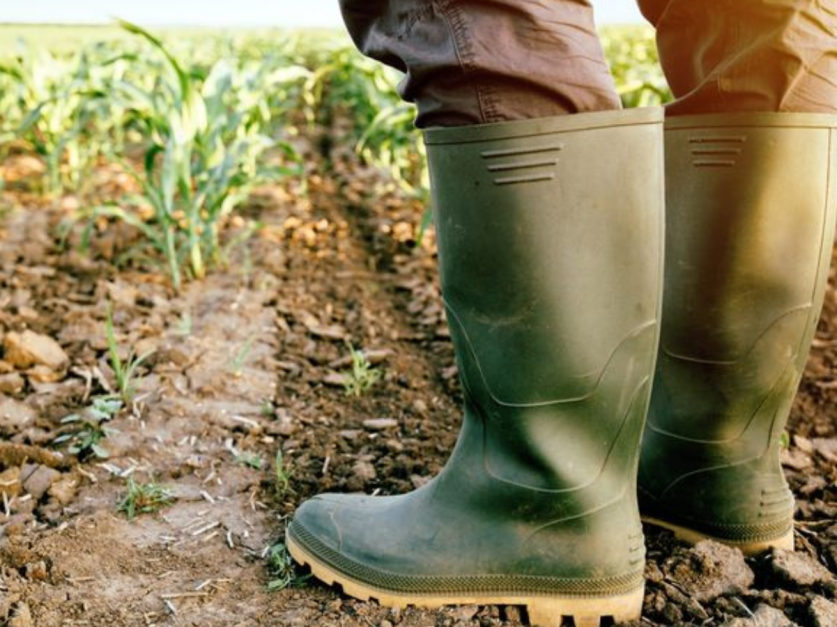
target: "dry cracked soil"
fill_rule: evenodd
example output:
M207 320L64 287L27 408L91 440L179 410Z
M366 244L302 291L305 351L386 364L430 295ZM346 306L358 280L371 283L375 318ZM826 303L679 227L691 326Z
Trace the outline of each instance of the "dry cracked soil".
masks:
M512 606L392 610L349 598L289 568L282 547L285 523L301 501L322 490L392 494L417 488L440 470L457 436L460 391L438 286L433 233L416 242L423 206L343 149L324 155L314 139L307 146L306 188L297 182L259 189L244 212L264 225L256 235L231 251L226 265L175 294L161 274L143 258L136 232L118 223L98 222L89 250L79 251L77 227L64 239L62 227L77 205L71 197L46 202L32 191L32 159L18 154L3 165L7 183L0 205L0 627L160 626L489 627L526 624L525 612ZM692 548L653 528L646 529L648 556L643 626L688 625L739 627L837 627L837 438L833 413L837 396L837 292L832 281L802 387L794 405L783 463L797 499L795 553L775 552L746 560L739 552L708 541ZM106 323L110 310L119 360L147 354L135 370L130 398L108 421L98 424L103 400L117 388ZM359 397L345 393L352 348L364 351L379 378ZM134 498L135 516L127 516L129 489L151 483L166 492L158 510L152 493ZM97 173L102 188L121 184L119 172Z

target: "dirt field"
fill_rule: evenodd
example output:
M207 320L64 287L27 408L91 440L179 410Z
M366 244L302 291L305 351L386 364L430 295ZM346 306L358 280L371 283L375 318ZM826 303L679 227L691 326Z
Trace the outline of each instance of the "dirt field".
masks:
M0 431L0 627L169 626L481 627L526 624L519 608L474 607L395 611L350 599L294 572L291 586L272 592L282 579L284 525L302 499L324 490L392 494L418 487L441 468L457 434L459 393L452 351L439 296L432 235L416 246L416 228L424 208L403 198L377 174L358 165L350 154L332 153L327 161L311 142L307 190L270 188L259 191L247 211L266 225L236 253L230 266L174 295L162 277L129 255L135 235L121 226L101 224L90 253L82 254L72 245L62 247L57 233L73 206L72 198L47 205L28 192L25 157L8 162L0 216ZM668 534L648 527L647 593L642 625L725 625L730 627L837 626L837 442L834 411L837 394L837 291L827 294L825 310L791 422L785 466L798 500L796 551L745 559L736 551L708 542L693 548L677 545ZM93 401L115 387L105 324L110 302L121 357L154 351L138 368L133 401L108 422L100 458L84 443L81 422L65 420L76 413L89 420ZM170 505L130 519L120 507L131 482L155 482L170 490ZM381 376L361 397L347 396L342 383L351 366L350 346L364 350ZM115 183L105 172L102 185Z

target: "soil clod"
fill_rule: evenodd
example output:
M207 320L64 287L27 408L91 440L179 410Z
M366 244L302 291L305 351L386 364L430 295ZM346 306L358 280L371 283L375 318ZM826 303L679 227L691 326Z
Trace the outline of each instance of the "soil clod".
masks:
M770 562L772 574L784 585L788 585L798 588L809 588L813 586L824 584L833 584L835 580L833 574L825 567L803 552L792 552L777 550L772 556Z
M837 623L837 604L817 595L811 601L809 610L812 627L834 627Z
M20 333L14 332L7 333L3 338L4 359L18 369L26 369L34 366L41 365L55 371L63 370L69 364L70 360L63 348L53 339L47 335L39 334L27 329Z
M792 621L781 611L763 604L758 606L752 614L746 617L737 617L723 624L723 627L797 627L797 624Z
M664 563L663 571L667 576L667 580L678 587L688 598L698 602L711 601L722 595L740 594L753 584L755 576L740 550L710 540L706 540L689 549L681 551Z

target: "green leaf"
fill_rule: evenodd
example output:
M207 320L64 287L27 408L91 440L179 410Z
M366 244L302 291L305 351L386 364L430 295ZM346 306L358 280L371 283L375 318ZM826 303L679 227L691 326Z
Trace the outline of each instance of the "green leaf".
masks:
M135 24L125 20L117 19L117 23L124 29L133 34L140 36L150 43L164 55L170 66L175 72L178 78L180 89L180 96L185 100L189 99L191 92L191 80L189 76L182 68L176 59L166 48L162 41L148 31Z

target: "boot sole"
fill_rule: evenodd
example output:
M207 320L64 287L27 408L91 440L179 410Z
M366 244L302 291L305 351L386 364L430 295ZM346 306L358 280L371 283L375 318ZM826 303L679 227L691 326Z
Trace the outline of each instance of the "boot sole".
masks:
M644 596L644 585L628 593L610 596L573 597L549 596L525 596L496 594L480 595L426 595L404 594L378 588L351 578L335 570L304 549L289 535L286 539L286 545L292 557L301 565L309 567L314 576L328 585L339 584L345 594L364 601L375 599L381 606L396 608L414 607L428 609L434 609L449 605L502 605L525 606L529 619L529 624L534 627L563 627L571 616L575 627L600 627L602 619L611 618L617 623L640 619Z
M783 535L774 539L754 541L735 541L710 535L699 531L667 522L654 517L641 516L641 520L645 523L672 531L677 539L692 545L704 540L710 540L739 549L747 556L754 556L772 549L779 549L792 552L794 548L794 535L793 528Z

